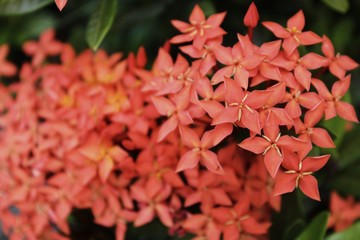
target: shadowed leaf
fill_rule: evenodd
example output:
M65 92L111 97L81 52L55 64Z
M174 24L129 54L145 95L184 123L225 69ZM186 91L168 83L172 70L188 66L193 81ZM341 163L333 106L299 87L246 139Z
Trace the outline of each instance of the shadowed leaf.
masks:
M343 231L335 233L326 238L326 240L356 240L359 238L360 234L360 222L358 222L351 227Z
M86 38L89 45L94 51L98 49L101 43L110 29L112 25L116 15L117 5L117 0L100 0L100 5L92 15L89 21L86 31Z
M322 2L330 8L338 12L342 13L346 13L348 11L349 7L349 1L347 0L322 0Z
M35 11L53 2L52 0L0 0L0 15L19 15Z
M307 227L300 235L297 239L298 240L320 240L324 239L326 231L327 221L328 221L329 213L327 212L323 212L316 216Z

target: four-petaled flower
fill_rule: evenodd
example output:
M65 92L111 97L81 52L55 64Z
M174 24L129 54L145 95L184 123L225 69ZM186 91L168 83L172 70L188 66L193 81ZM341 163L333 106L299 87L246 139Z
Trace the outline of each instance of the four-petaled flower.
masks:
M227 34L223 29L219 27L225 17L225 13L215 14L206 19L204 14L200 7L196 5L193 10L189 18L190 23L186 23L182 21L176 20L172 20L173 26L183 33L174 37L169 41L173 44L193 41L193 45L198 49L202 49L206 40L216 38L220 36Z
M303 31L305 23L305 18L302 10L299 11L287 21L287 27L285 28L277 23L268 21L262 23L266 28L273 32L276 37L284 39L282 46L288 55L292 54L297 47L301 45L311 45L322 42L322 38L317 35L311 31Z
M199 161L211 172L223 175L225 174L223 169L220 164L218 160L217 154L209 150L211 148L215 146L220 142L227 136L232 133L232 126L228 124L220 124L212 130L205 132L200 141L198 134L194 130L187 127L180 127L180 132L182 141L184 145L191 149L183 155L178 163L176 171L179 172L184 170L193 168L197 165Z
M304 194L311 198L315 200L320 201L320 195L318 190L318 186L316 178L312 174L319 170L326 164L330 157L330 155L327 155L315 157L306 157L305 159L301 159L297 154L289 151L284 151L284 160L282 164L285 170L279 172L275 180L274 195L280 195L285 193L292 192L295 188L299 187Z

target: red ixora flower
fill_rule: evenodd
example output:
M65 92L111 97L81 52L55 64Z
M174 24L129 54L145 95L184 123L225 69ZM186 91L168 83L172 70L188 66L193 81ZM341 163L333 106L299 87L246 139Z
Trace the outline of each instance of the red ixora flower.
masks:
M279 168L284 159L283 154L284 150L291 151L304 151L304 142L292 137L286 135L282 136L279 129L278 125L272 125L272 127L264 127L262 137L251 137L246 139L239 144L240 147L250 151L256 154L264 154L264 159L265 165L270 175L274 178L277 174Z
M348 90L350 86L350 82L351 76L349 75L345 77L345 78L335 82L333 85L330 93L324 82L318 79L312 79L312 84L317 90L319 94L325 101L325 119L330 119L338 115L342 118L350 121L358 123L359 121L356 114L354 107L350 104L346 102L341 100Z
M328 58L329 70L335 76L340 79L344 79L347 71L353 70L359 66L359 64L349 57L345 55L341 55L340 53L335 54L334 46L333 45L328 37L324 36L323 35L322 51L327 58Z
M285 28L277 23L269 21L266 21L262 23L266 28L273 32L276 37L284 39L284 41L282 45L285 51L288 55L292 54L297 47L301 45L311 45L322 42L322 38L317 35L311 31L307 31L303 32L303 30L305 23L305 18L302 10L299 11L287 21L287 27Z
M217 126L212 130L205 132L200 141L198 134L193 130L187 127L180 127L180 132L182 141L184 145L190 148L190 150L182 156L178 164L176 172L179 172L184 170L193 168L197 165L199 161L210 171L219 174L223 175L224 173L223 169L218 161L217 154L209 150L209 149L217 145L227 136L232 133L232 126L229 124L222 124Z
M327 155L315 157L307 157L304 159L299 158L299 156L295 153L284 150L284 161L281 163L285 170L279 172L275 180L274 195L280 195L285 193L292 192L295 188L299 187L304 194L311 198L315 200L320 201L320 195L318 190L318 186L316 178L312 174L319 170L326 164L330 157L330 155Z
M172 43L180 43L193 41L193 45L198 49L202 49L203 46L206 40L216 38L227 33L223 29L219 27L225 17L225 13L215 14L206 19L204 14L200 7L196 5L193 10L189 18L190 23L186 23L182 21L176 20L172 20L172 24L180 31L183 33L174 37L169 41Z

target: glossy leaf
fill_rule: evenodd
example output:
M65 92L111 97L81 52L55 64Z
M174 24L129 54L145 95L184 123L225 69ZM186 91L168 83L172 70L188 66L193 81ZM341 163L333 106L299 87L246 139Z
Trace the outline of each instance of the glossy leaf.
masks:
M346 120L343 119L337 116L331 119L324 121L322 125L333 134L338 138L340 138L344 135L345 129Z
M329 213L327 212L322 212L313 219L306 229L302 232L298 238L295 239L300 240L310 240L308 239L315 240L323 240L325 236L327 223L329 215Z
M299 235L301 233L305 226L305 222L301 219L298 219L296 220L286 228L286 231L284 233L283 240L291 239L295 239L295 237Z
M89 45L94 51L98 49L101 43L110 29L112 25L116 15L117 5L117 0L100 0L100 5L93 14L90 19L86 31L86 38Z
M326 238L326 240L356 240L359 238L360 234L360 221L349 228L343 231L335 233Z
M349 1L347 0L322 0L322 2L330 8L338 12L342 13L346 13L348 11L349 7Z
M19 15L35 11L53 2L52 0L0 0L0 15Z
M296 221L304 221L304 209L302 201L302 197L303 195L299 189L296 189L294 192L282 195L281 210L279 213L274 213L271 229L270 227L270 235L271 239L285 239L284 237L288 234L289 228L284 228L284 222L289 223L294 223L294 225Z

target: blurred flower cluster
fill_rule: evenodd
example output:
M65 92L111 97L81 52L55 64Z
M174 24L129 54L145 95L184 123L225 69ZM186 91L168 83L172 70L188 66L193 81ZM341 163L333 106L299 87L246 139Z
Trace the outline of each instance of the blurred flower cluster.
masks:
M67 239L70 234L68 218L73 208L91 208L96 224L109 227L116 226L116 240L124 239L129 224L139 227L159 218L172 235L194 234L196 239L266 239L271 222L271 212L280 210L281 195L299 187L304 194L315 200L321 200L314 174L327 163L330 155L314 156L309 154L314 145L324 148L334 148L335 144L327 131L317 125L323 118L327 120L338 116L352 122L358 122L354 108L342 99L349 89L351 76L346 73L359 65L347 56L336 54L331 41L325 36L321 37L311 31L304 30L305 20L301 10L288 20L286 27L270 21L261 23L278 38L258 46L253 43L253 29L258 25L259 15L253 3L243 19L249 31L247 35L237 34L238 42L231 47L221 44L226 33L220 26L226 13L213 14L206 19L199 6L195 6L187 22L173 20L172 24L181 32L161 48L150 70L146 69L147 61L144 48L126 57L119 53L109 55L102 50L95 53L88 50L77 55L70 45L57 41L51 29L43 33L38 42L31 41L24 43L23 50L32 60L18 68L5 59L9 50L7 45L0 46L0 76L16 78L18 81L0 87L0 219L10 239ZM301 55L299 49L316 44L321 46L322 56L312 51ZM321 79L322 75L329 72L333 77L331 92ZM171 44L179 44L181 52L174 60L169 52ZM358 206L349 224L360 216ZM333 226L337 221L335 217L328 225ZM342 213L338 208L333 207L332 211Z

